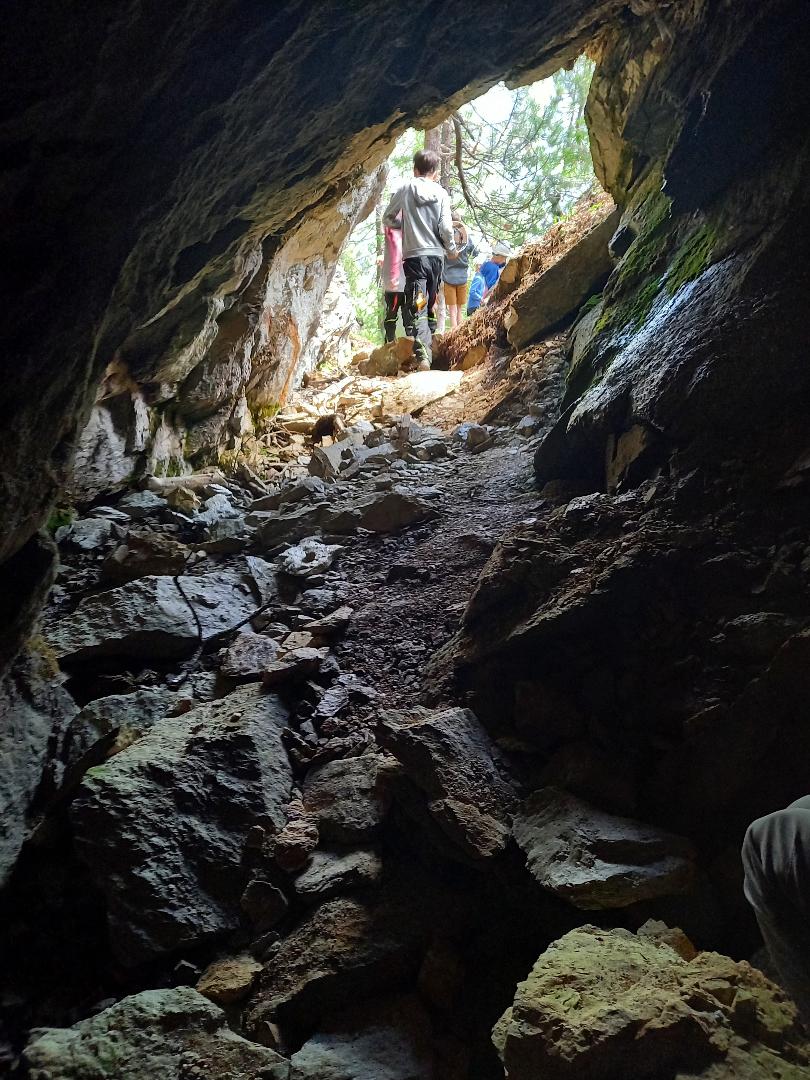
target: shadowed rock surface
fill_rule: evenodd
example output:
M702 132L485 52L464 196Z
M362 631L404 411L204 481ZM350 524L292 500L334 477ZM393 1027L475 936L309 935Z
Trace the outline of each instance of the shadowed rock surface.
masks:
M237 907L243 850L248 829L260 825L280 827L291 788L291 775L280 737L286 714L277 698L250 687L223 700L157 723L142 739L88 773L73 804L72 815L78 848L107 896L110 907L110 930L113 949L125 964L138 964L155 956L220 934L238 925ZM115 832L115 842L107 840L110 828Z

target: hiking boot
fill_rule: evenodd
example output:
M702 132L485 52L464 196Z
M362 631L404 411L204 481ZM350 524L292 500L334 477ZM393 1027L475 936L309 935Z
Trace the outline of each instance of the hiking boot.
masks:
M427 358L422 358L417 364L415 370L418 371L427 371L431 370L431 361Z

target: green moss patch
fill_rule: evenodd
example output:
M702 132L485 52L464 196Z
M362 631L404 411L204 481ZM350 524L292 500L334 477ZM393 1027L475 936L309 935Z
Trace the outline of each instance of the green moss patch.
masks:
M51 512L46 523L46 529L52 536L60 528L71 524L77 515L77 511L72 507L56 507Z
M681 245L670 265L664 281L667 292L672 296L686 283L696 278L707 269L711 262L717 239L716 230L708 224L698 229Z

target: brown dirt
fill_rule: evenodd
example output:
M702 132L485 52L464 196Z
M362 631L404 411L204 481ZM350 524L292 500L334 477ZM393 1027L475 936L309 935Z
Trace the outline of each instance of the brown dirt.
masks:
M508 264L489 301L457 329L444 335L437 359L442 366L457 367L472 347L482 345L489 349L497 345L502 347L507 345L503 323L503 318L512 299L528 288L538 275L551 267L587 233L608 216L615 206L611 197L596 186L580 198L569 216L549 229L542 239L525 247Z

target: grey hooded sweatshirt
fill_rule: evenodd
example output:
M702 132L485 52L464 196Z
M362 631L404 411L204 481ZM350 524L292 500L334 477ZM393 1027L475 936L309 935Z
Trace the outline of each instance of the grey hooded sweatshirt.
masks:
M439 183L417 175L405 183L393 196L383 216L383 223L388 226L399 227L398 214L402 210L402 259L423 256L443 256L445 252L454 253L455 249L449 196Z

